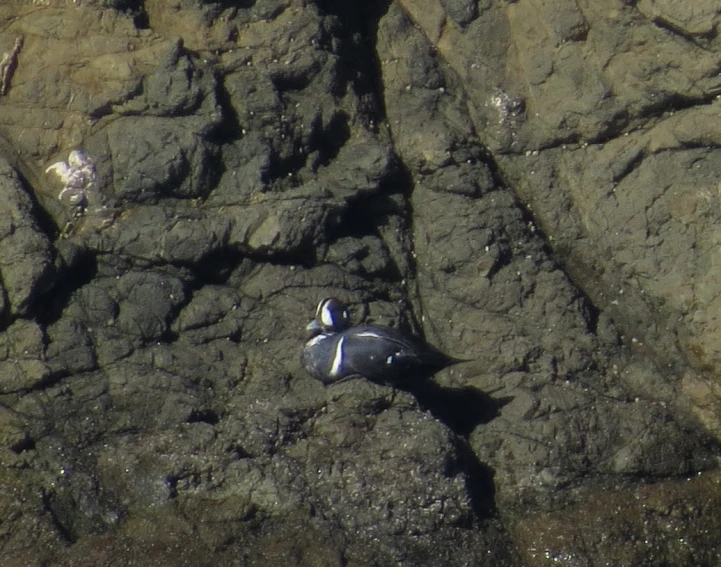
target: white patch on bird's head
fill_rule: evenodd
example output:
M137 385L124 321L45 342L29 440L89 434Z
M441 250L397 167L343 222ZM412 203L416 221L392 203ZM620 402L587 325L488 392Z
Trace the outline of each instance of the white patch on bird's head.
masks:
M334 320L332 307L332 303L329 301L324 301L321 306L319 316L321 324L326 327L330 327L334 326Z
M319 303L317 310L316 315L323 327L328 328L345 329L348 325L350 317L348 312L344 305L338 300L334 298L326 298Z

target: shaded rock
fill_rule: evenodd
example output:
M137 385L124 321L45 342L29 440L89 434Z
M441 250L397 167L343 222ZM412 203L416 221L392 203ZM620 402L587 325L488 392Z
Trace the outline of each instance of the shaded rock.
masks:
M39 387L48 377L50 373L48 367L44 362L44 337L42 329L34 323L26 320L18 320L6 330L0 337L0 393L7 393L33 389Z
M230 219L226 219L217 215L206 215L191 206L181 206L176 207L156 206L151 207L139 206L99 231L93 227L79 230L77 245L95 252L115 254L120 258L134 258L152 264L166 262L182 264L201 261L227 245L232 224Z
M374 276L393 275L393 267L384 242L377 237L368 235L360 239L349 237L337 239L329 248L325 260L338 265L353 274L357 274L365 276Z
M214 173L210 167L213 155L210 149L199 142L198 131L192 128L193 124L188 124L188 130L167 124L162 120L147 117L120 121L109 127L107 131L109 153L113 162L114 184L114 197L139 202L154 201L164 197L179 197L192 198L203 197L209 190L210 181ZM205 124L200 123L200 128L204 128ZM175 120L183 122L182 117Z
M4 209L0 217L0 273L2 277L3 294L0 303L0 314L17 316L26 314L31 307L31 303L50 286L54 271L52 248L48 238L39 225L31 200L17 175L6 161L2 160L0 164L0 200Z
M169 326L180 306L187 300L184 282L173 276L148 271L144 272L129 272L121 276L99 278L78 290L63 309L63 324L56 324L53 328L55 333L63 331L69 335L58 336L61 345L76 351L76 363L85 367L91 361L97 359L101 365L123 358L135 349L150 342L164 339L169 331ZM68 351L58 352L56 347L50 350L67 359ZM94 355L83 347L89 343L95 346Z
M172 328L173 332L182 335L184 339L196 344L201 344L211 340L232 337L236 340L242 340L243 336L242 330L244 321L247 317L248 308L238 293L224 286L215 286L207 285L195 292L191 299L174 320Z

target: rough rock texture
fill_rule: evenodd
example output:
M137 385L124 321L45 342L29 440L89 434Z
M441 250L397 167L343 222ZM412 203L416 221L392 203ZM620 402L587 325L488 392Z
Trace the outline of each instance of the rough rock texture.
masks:
M0 193L0 425L0 565L226 565L369 566L720 565L716 550L721 520L717 453L721 439L719 198L719 10L712 2L639 1L503 0L246 1L174 0L17 0L0 6ZM326 388L302 372L297 355L317 300L332 294L350 303L354 319L389 323L419 333L448 353L467 360L410 394L356 380ZM58 199L63 184L47 168L79 148L92 158L98 179L82 206Z

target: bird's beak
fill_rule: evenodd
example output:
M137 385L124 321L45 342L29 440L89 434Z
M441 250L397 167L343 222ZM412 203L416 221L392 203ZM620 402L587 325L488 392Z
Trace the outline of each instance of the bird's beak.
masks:
M322 332L323 329L321 323L316 319L315 319L306 325L305 329L310 333L318 333Z

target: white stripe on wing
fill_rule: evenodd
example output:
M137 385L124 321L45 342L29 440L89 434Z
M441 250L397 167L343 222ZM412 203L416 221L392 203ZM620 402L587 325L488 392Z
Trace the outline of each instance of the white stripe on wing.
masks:
M345 337L341 337L338 342L336 346L333 360L331 368L329 374L332 378L338 375L342 367L344 354L343 353L343 344L345 340Z
M367 337L371 338L384 339L383 335L381 335L375 332L371 331L362 331L364 332L359 332L354 335L357 337Z

